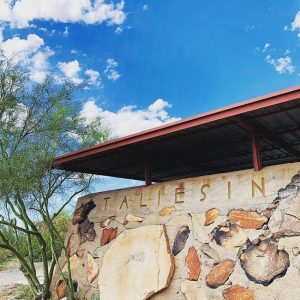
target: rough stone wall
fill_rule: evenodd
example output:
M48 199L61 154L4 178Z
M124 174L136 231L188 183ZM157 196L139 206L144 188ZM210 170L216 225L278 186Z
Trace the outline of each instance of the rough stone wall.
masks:
M192 300L215 299L244 300L258 299L295 300L300 299L300 168L300 163L268 167L259 172L249 170L187 179L142 187L119 190L88 195L79 199L66 242L67 249L71 256L70 263L78 299L125 300L138 300L185 299ZM57 269L52 285L52 299L62 299L65 295L65 286ZM63 254L59 261L66 272L65 259Z

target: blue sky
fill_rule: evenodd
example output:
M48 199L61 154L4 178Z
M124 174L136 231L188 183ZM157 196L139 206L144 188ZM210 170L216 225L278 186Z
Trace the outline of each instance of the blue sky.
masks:
M28 67L34 80L41 81L48 72L53 72L59 81L65 77L75 83L87 82L87 88L81 96L82 106L82 114L89 120L100 114L106 119L107 125L111 127L113 136L120 136L206 111L299 84L300 64L300 1L259 0L247 1L226 0L152 1L129 0L110 2L102 0L45 0L20 0L14 1L0 0L0 55L13 57ZM103 189L126 185L125 181L107 180Z

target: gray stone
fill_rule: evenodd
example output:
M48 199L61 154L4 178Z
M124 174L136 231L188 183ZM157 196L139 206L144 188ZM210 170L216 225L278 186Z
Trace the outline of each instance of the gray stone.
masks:
M210 246L208 243L204 243L206 244L202 244L200 248L201 251L210 258L214 260L215 263L218 263L220 260L219 254L211 247Z
M185 246L185 245L190 233L190 230L188 226L182 226L179 230L176 236L173 246L172 251L172 253L175 257Z

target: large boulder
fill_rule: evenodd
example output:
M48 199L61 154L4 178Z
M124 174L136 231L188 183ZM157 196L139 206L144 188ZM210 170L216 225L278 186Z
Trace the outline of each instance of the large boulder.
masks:
M244 270L248 278L256 283L262 284L266 286L273 282L274 279L284 276L290 264L289 259L289 255L286 251L282 250L278 250L276 242L270 239L265 240L261 241L256 245L250 243L246 245L244 249L241 250L240 258L241 266Z
M138 300L147 299L156 293L169 286L172 275L174 271L174 259L171 253L168 238L165 229L163 225L148 225L137 228L126 230L119 235L111 244L104 256L103 262L99 276L99 282L100 298L103 300Z
M295 236L300 235L300 193L296 195L293 190L291 197L287 197L282 199L273 213L269 221L268 226L271 232L279 236Z

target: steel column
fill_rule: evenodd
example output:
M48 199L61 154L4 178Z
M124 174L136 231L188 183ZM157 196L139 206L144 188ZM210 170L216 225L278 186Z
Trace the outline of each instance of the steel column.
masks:
M148 159L145 159L145 165L144 169L145 173L145 185L146 187L151 185L152 183L151 176L151 172L150 168L149 161Z
M254 171L258 171L261 170L262 166L260 154L259 136L258 135L255 131L252 131L252 153L253 159Z

